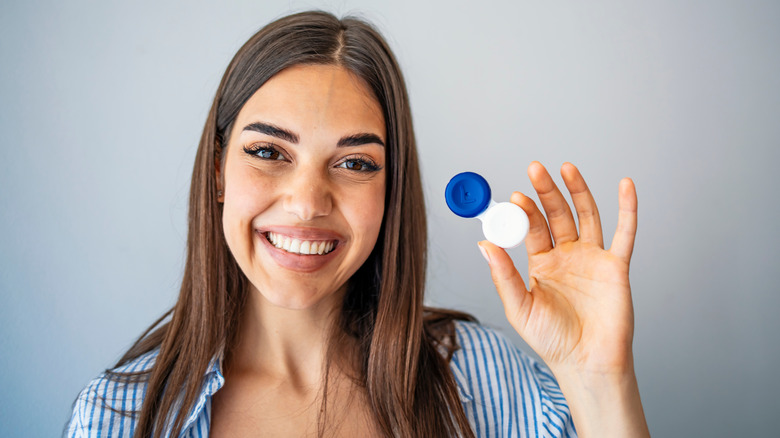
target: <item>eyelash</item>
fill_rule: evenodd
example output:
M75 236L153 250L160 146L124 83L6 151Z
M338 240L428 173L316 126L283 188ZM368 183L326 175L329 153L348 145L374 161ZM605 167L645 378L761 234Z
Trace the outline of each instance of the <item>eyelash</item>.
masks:
M248 154L263 160L269 160L274 161L279 159L278 157L285 158L283 154L275 147L270 144L257 143L243 147L244 152ZM263 152L268 152L277 154L277 158L268 158L258 155Z
M355 155L346 158L341 161L337 167L355 171L355 172L368 173L379 171L382 167L367 156ZM278 148L271 144L256 143L254 144L243 147L244 152L261 160L274 161L287 158L278 149ZM359 164L362 168L360 169L352 169L341 166L351 162ZM273 158L260 156L262 152L266 152L277 155Z

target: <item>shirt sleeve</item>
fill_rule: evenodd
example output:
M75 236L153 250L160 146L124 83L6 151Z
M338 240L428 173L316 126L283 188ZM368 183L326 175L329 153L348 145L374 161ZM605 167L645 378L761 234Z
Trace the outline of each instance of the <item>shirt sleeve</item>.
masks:
M82 390L74 403L71 417L67 427L67 438L86 438L90 436L90 430L94 429L93 425L96 412L99 418L103 407L99 400L98 393L99 388L103 387L108 383L103 374L92 381Z
M514 345L504 336L496 331L474 323L458 322L455 328L460 349L453 355L451 365L465 411L473 426L477 437L577 437L569 408L555 378L546 366L533 359Z
M93 380L82 390L74 403L71 417L66 429L67 438L120 437L132 437L135 427L135 416L132 412L140 410L146 386L146 382L142 380L125 380L108 376L104 373ZM141 356L128 364L113 371L119 372L134 372L148 370L156 357L156 351Z

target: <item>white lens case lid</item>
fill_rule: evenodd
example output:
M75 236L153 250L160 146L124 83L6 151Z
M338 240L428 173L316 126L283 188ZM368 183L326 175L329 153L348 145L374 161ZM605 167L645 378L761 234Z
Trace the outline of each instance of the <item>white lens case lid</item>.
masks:
M512 248L520 245L527 235L529 230L529 221L525 212L518 206L510 202L505 202L497 203L492 200L490 206L481 214L476 217L482 221L483 234L487 240L496 245L503 248Z

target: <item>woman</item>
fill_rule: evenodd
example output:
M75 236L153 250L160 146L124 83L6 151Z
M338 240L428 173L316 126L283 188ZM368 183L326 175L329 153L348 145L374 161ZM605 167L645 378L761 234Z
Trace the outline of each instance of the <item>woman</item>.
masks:
M550 220L550 226L532 200L516 192L511 199L528 213L532 225L527 240L531 278L529 292L505 251L486 242L480 244L511 323L554 371L566 400L548 370L529 359L496 333L455 312L423 308L426 242L425 214L411 118L404 82L394 57L380 35L364 22L312 11L283 18L258 31L235 55L220 84L199 145L191 186L187 259L179 300L173 308L143 334L116 366L91 383L78 397L68 430L70 436L494 436L575 435L572 419L581 435L622 436L647 434L633 368L631 346L633 325L628 269L636 224L636 196L630 179L620 183L620 222L611 250L604 251L596 205L575 166L566 164L561 170L580 218L580 236L567 203L539 162L530 166L529 175Z

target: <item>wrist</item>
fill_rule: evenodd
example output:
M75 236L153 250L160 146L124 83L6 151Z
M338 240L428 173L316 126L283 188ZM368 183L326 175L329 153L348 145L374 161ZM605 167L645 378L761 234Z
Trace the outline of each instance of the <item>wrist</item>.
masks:
M553 371L570 408L579 436L586 437L594 436L603 437L644 437L649 435L640 397L633 362L621 369L606 371L594 371L559 368Z

